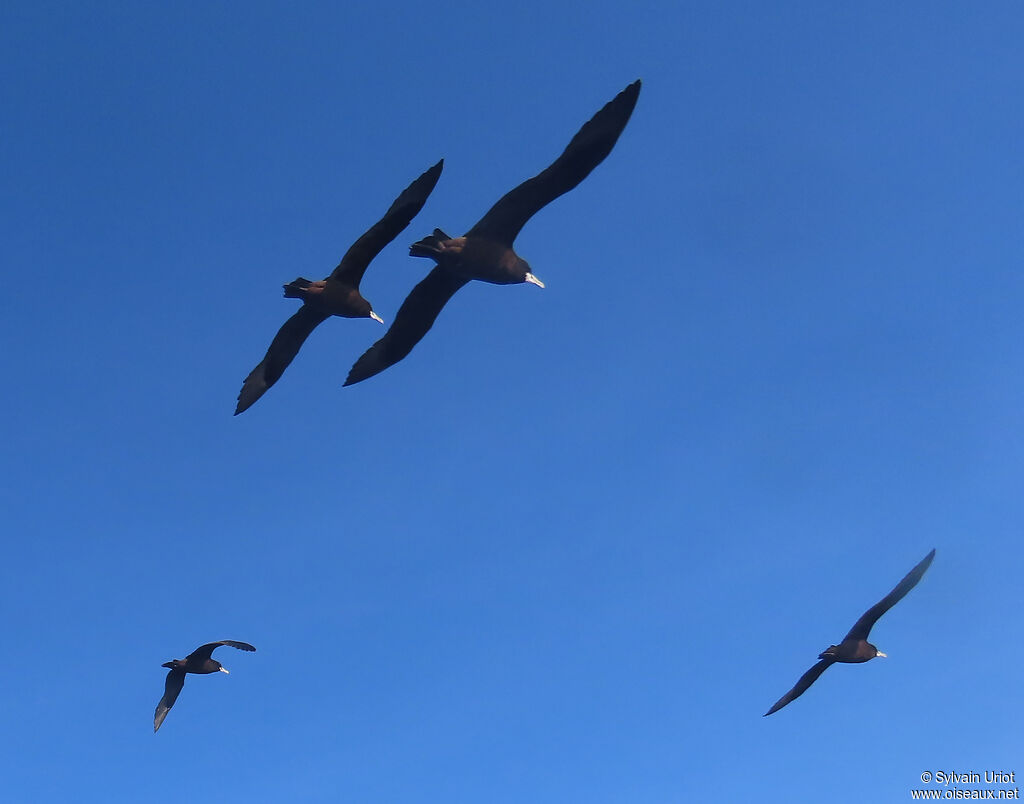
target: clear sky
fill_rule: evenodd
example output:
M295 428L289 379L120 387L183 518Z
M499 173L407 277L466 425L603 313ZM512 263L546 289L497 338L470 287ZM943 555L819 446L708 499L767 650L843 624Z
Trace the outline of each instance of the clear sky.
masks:
M1021 594L1024 458L1024 11L1018 3L486 3L32 3L0 6L0 248L6 280L0 322L6 383L0 402L3 531L0 774L5 802L173 802L189 795L230 802L605 802L907 800L924 770L1023 771ZM611 155L580 186L533 217L515 244L547 287L468 285L405 362L343 391L348 367L385 330L372 320L328 320L312 336L280 382L243 416L231 417L240 384L295 306L280 287L297 276L321 278L411 180L443 156L446 169L420 216L369 268L361 289L387 323L431 264L406 250L435 227L462 234L505 192L550 163L591 115L636 77L645 83L632 119ZM938 555L922 581L870 635L890 658L831 668L804 696L768 719L761 715L933 546ZM191 676L158 735L151 728L168 661L219 638L250 641L258 652L217 651L231 675Z

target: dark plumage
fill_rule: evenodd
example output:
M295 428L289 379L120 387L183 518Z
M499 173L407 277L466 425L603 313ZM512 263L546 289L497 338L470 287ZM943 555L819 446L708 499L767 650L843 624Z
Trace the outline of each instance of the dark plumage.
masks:
M830 665L836 662L847 663L863 663L878 656L885 657L875 646L867 642L867 638L873 626L878 619L909 592L920 580L932 562L935 554L934 549L903 578L892 591L860 617L839 645L832 645L818 656L820 661L803 674L794 687L775 703L765 716L774 713L804 693Z
M639 80L628 86L591 118L573 138L562 154L546 169L506 194L463 237L451 238L439 229L410 248L410 255L432 258L438 265L412 291L401 306L390 329L353 366L345 382L346 386L365 380L403 359L429 330L443 307L459 288L474 278L496 284L531 283L545 287L531 272L529 264L514 252L513 242L525 223L544 206L575 187L609 154L628 121L638 98L641 84Z
M187 673L200 674L207 674L219 672L229 673L218 661L211 658L213 650L220 646L228 646L245 651L256 651L254 647L247 643L229 640L225 640L202 645L182 660L172 660L161 665L170 669L165 681L165 691L155 710L154 732L158 731L167 714L174 704L183 686Z
M329 277L323 280L311 281L301 277L284 286L284 297L303 299L303 305L281 328L273 340L263 360L248 375L239 394L235 416L249 408L279 379L313 329L332 315L350 318L369 318L384 323L359 292L359 284L369 264L411 221L422 208L437 182L443 168L443 159L407 187L394 202L382 218L352 245Z

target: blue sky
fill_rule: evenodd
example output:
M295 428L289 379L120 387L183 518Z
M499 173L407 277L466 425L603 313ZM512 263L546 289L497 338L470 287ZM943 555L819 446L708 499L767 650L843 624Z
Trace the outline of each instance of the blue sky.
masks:
M1024 304L1023 13L1016 3L965 4L549 3L153 4L12 2L0 9L0 235L7 285L0 305L7 392L0 398L5 546L0 585L5 627L0 755L5 800L35 802L174 801L199 787L220 801L541 802L811 801L855 783L885 802L906 798L924 770L1023 771L1020 719ZM407 256L408 244L437 228L463 233L506 191L549 164L596 109L638 76L645 82L634 116L612 154L584 183L530 220L515 245L548 287L468 285L408 359L367 382L341 390L349 366L384 330L370 320L329 320L315 332L280 382L243 416L231 417L240 384L294 308L280 286L299 275L320 279L410 181L443 156L446 170L423 211L368 270L361 290L387 322L430 264ZM871 633L889 659L832 668L801 698L769 719L760 715L933 546L938 556L923 580ZM192 677L158 735L151 730L168 660L218 638L251 641L258 652L218 651L231 676Z

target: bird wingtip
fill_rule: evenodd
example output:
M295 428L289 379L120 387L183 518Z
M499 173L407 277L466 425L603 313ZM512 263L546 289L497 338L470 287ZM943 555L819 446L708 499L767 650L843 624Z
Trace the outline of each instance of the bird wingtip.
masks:
M344 382L342 387L347 387L361 382L379 373L381 369L371 370L367 370L366 361L360 359L351 368Z

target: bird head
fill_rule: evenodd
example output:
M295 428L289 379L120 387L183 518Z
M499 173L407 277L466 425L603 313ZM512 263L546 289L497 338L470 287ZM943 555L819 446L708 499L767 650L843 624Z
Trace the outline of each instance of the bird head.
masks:
M872 645L871 643L867 643L869 647L874 651L874 657L878 657L887 658L887 654L878 650L876 646Z
M382 324L384 323L380 316L372 309L372 305L356 291L349 295L357 312L353 317L361 317L370 318Z
M531 271L530 265L524 260L517 256L516 272L518 276L522 277L520 281L528 283L534 284L541 288L545 287L544 283L535 276Z

